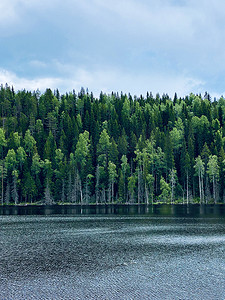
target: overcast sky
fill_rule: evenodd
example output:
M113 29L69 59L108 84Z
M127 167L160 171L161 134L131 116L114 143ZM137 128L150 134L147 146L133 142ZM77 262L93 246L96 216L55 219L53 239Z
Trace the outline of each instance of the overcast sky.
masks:
M87 88L98 96L101 90L106 93L117 92L131 93L133 95L146 95L147 91L154 93L168 93L172 98L176 91L179 97L191 93L203 93L207 91L213 96L225 95L225 1L219 0L100 0L0 0L0 83L13 85L16 90L22 89L35 90L39 88L42 92L49 87L53 89L59 88L61 93L68 92L74 90L79 91L81 87Z

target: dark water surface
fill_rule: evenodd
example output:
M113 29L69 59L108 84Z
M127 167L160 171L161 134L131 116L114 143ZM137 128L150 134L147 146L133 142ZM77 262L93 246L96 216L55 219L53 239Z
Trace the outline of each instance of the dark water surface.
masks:
M0 216L0 299L161 299L225 299L225 221L224 206L191 206L187 209L182 206L161 206L153 208L129 209L125 211L118 206L117 214L111 215L109 211L101 214L81 212L85 215L73 215L69 209L62 214L58 211L32 215L30 210L27 214L21 212L13 213L0 211L4 215Z

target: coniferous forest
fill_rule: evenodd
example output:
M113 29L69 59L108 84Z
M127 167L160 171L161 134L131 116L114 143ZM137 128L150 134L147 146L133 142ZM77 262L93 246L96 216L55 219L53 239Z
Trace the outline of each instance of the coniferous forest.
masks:
M101 93L98 99L82 88L77 94L75 91L61 95L58 90L53 92L49 88L43 93L23 90L17 92L7 85L0 88L0 148L1 204L37 203L42 204L65 203L81 204L96 203L167 203L224 203L225 195L225 101L223 97L213 101L207 92L204 96L191 94L182 99L175 94L173 100L166 94L153 96L151 92L139 97L115 93L108 95Z

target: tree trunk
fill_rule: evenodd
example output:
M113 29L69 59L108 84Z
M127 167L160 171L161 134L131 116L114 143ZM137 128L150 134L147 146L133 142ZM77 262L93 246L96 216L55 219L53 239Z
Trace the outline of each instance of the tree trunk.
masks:
M186 185L187 191L187 206L189 203L189 174L187 169L187 184L186 182L187 187Z
M146 200L146 204L149 204L149 200L148 189L145 181L145 190Z
M62 189L61 198L61 202L64 203L65 201L65 181L63 178L62 185Z
M112 190L111 185L112 187L111 183L109 183L108 192L108 201L110 204L111 200Z
M112 187L111 185L112 193L112 202L113 204L114 196L114 183L112 181Z
M96 183L95 190L96 202L96 206L99 202L99 176L100 178L99 169L99 164L96 169Z
M80 197L80 202L82 206L83 203L83 195L82 186L81 179L79 179L79 183Z
M2 168L2 187L1 198L2 206L4 202L4 186L3 173L3 165Z
M202 188L201 179L201 175L199 172L199 186L200 200L200 205L202 202L202 195L201 186Z
M16 182L16 177L14 174L13 179L13 192L14 204L17 205L18 201L17 185Z
M202 198L202 202L205 202L205 200L204 197L205 199L204 192L204 185L203 178L203 174L201 174L201 184Z
M106 199L105 188L103 188L102 193L103 203L106 204Z
M138 167L138 204L140 204L141 191L141 187L140 184L141 186L140 179L140 170Z

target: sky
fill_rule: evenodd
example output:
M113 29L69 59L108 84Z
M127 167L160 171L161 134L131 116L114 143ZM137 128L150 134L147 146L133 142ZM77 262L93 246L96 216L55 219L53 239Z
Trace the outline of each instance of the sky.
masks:
M133 95L146 95L147 91L161 94L166 93L172 98L176 92L180 98L191 93L195 94L208 92L212 97L219 97L225 94L225 1L219 0L101 0L0 0L0 84L6 84L13 85L15 90L27 89L32 91L38 89L43 92L48 88L54 90L58 88L61 93L69 92L73 90L79 92L82 86L98 97L101 90L105 93L118 92L129 93Z

